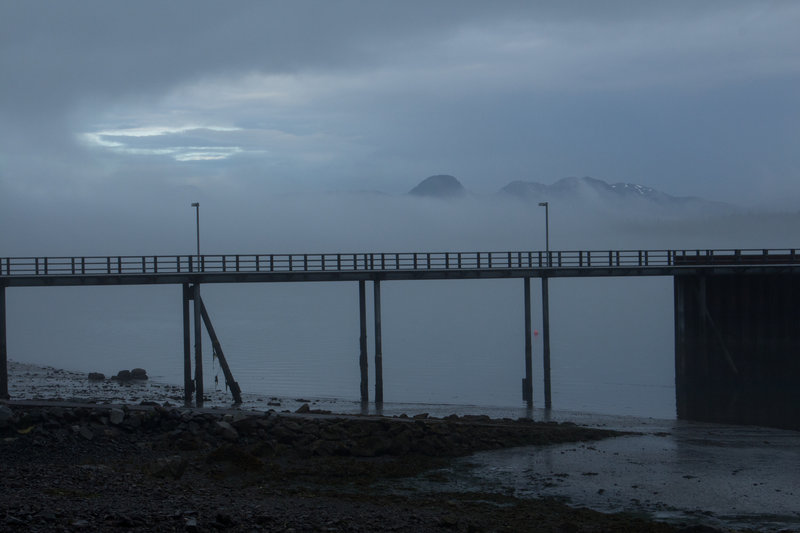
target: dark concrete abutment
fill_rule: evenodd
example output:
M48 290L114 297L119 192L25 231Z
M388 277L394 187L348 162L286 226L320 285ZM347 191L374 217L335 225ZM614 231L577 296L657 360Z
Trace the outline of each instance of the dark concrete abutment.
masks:
M674 276L676 393L677 415L682 419L739 424L749 424L800 430L800 276L790 273L739 273L710 275L697 273Z

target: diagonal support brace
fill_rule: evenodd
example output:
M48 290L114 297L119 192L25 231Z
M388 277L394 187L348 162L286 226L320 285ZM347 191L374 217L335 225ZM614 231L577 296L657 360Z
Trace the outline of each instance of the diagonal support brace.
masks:
M204 303L201 297L200 306L201 315L212 343L213 348L218 358L225 377L226 383L230 390L234 399L235 404L242 404L241 391L239 385L234 379L226 359L220 343L213 326Z

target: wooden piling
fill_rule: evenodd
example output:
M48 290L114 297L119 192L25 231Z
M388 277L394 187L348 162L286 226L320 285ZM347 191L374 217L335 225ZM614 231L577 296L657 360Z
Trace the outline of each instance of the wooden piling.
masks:
M242 404L241 391L238 383L234 379L228 364L221 345L209 316L206 308L201 299L200 309L201 307L201 315L212 343L212 345L224 374L227 386L230 390L236 404Z
M533 347L531 325L531 307L530 284L530 277L524 277L524 310L525 332L525 377L523 381L523 399L529 407L533 407L533 384L532 355Z
M544 383L545 409L552 409L551 390L550 346L550 336L549 303L549 295L548 278L544 275L541 279L542 289L543 323L542 322L543 350L543 365Z
M0 284L0 399L10 399L8 388L7 345L6 310L5 286Z
M383 403L383 389L382 366L382 336L381 313L381 301L380 280L373 281L374 295L374 318L375 340L375 402L377 406Z
M193 393L193 386L191 372L191 342L190 319L190 313L189 302L191 299L191 291L188 284L182 284L182 291L183 332L184 352L184 403L187 407L191 405Z
M196 282L193 286L193 297L194 303L193 307L194 317L195 357L195 381L196 407L202 407L204 402L202 352L201 307L202 303L200 295L200 284Z
M368 365L367 342L366 296L365 280L359 280L359 300L360 322L360 359L359 359L361 375L361 382L360 386L361 398L362 403L368 403L369 399L368 388Z

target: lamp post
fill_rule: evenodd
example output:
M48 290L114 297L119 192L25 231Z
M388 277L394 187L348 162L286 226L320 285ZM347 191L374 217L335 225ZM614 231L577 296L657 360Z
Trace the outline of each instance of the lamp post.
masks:
M199 209L200 205L199 202L195 202L190 205L196 209L196 229L197 251L197 256L198 272L200 268L200 234L199 213Z
M551 266L550 258L549 239L549 202L540 202L538 205L545 208L546 220L546 249L548 260L548 266Z
M550 340L549 329L549 285L547 275L543 275L541 279L542 287L542 302L543 314L542 318L543 340L543 370L545 403L545 409L552 409L551 388ZM539 206L545 207L546 221L546 242L547 266L551 267L552 263L549 246L549 202L540 202Z
M192 287L192 291L195 344L195 365L194 388L196 396L195 405L202 408L204 399L202 353L202 328L201 324L202 312L202 301L200 295L200 283L195 282ZM200 247L199 202L194 202L190 205L196 209L196 228L197 250L197 272L201 271ZM190 362L185 362L186 379L188 384L188 376L190 372ZM188 336L188 326L185 331ZM188 313L185 319L183 320L188 320ZM188 355L188 344L186 350ZM187 402L189 396L187 393Z

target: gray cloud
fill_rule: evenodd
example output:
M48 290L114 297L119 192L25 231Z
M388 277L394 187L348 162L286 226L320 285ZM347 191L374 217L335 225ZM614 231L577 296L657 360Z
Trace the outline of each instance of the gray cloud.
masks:
M517 178L551 181L566 175L594 175L614 181L637 181L678 194L701 194L723 200L789 204L800 192L795 178L799 161L792 143L798 119L796 33L800 10L793 2L605 3L455 2L235 2L134 2L5 2L0 8L0 118L0 180L8 193L52 195L61 197L147 183L156 194L163 186L201 186L209 195L221 187L291 190L374 189L402 192L426 175L447 171L473 183L476 190L490 192ZM166 128L167 134L143 137L130 134L141 128ZM99 138L108 144L87 143L87 135L115 131Z

